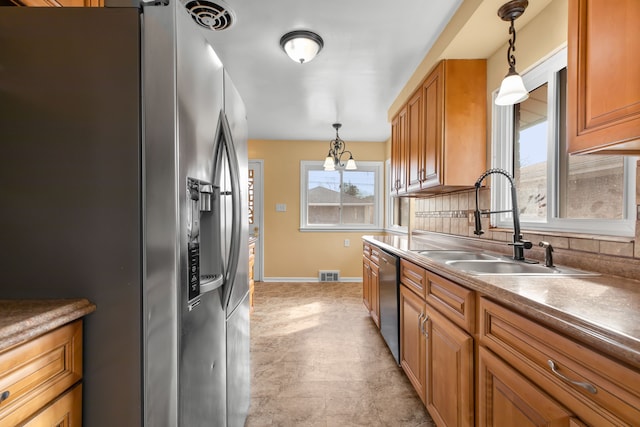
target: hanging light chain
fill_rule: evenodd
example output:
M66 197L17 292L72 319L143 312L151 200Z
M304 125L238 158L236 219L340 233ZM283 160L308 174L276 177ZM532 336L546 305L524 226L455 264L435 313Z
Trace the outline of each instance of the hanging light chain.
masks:
M509 66L509 73L516 73L516 60L514 52L515 52L516 32L514 24L514 20L513 17L510 21L509 34L511 35L507 52L507 59Z

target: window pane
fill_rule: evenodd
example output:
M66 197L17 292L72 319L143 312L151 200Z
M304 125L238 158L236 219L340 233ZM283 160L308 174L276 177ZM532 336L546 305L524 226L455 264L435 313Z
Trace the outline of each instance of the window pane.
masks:
M409 224L409 199L404 197L393 197L391 198L393 205L393 221L392 226L398 226L407 227Z
M343 171L342 198L343 209L342 214L342 224L373 224L375 217L375 200L374 196L375 182L375 173L372 171Z
M340 171L308 170L308 191L307 195L308 207L308 214L307 223L316 225L321 224L336 224L340 223Z
M547 149L548 127L547 104L547 83L531 91L528 99L519 104L516 104L514 110L515 114L514 163L514 178L518 195L518 205L520 212L520 220L525 221L545 221L547 214Z
M624 169L623 156L609 156L596 155L592 156L569 156L567 187L565 194L566 198L561 214L564 218L589 219L623 219Z

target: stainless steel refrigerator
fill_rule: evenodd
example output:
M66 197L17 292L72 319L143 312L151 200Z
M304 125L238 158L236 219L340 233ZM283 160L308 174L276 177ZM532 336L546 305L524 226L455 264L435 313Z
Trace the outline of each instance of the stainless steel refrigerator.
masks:
M85 319L83 419L86 426L243 426L249 406L249 364L247 188L247 129L244 105L203 30L195 24L180 2L171 3L118 8L34 8L0 7L0 248L0 298L89 298L98 309Z

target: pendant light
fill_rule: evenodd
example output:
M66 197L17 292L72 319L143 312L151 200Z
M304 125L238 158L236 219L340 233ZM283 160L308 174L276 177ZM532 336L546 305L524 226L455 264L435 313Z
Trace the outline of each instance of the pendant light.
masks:
M529 92L525 87L522 78L516 71L516 59L514 53L515 49L516 33L514 25L514 20L521 16L528 5L528 0L512 0L501 6L498 11L498 16L505 21L510 21L509 33L511 36L507 52L507 59L509 66L509 71L503 80L498 94L495 100L495 105L507 106L522 102L529 97Z
M283 35L280 40L280 46L292 60L301 64L308 62L315 58L323 47L324 43L322 38L317 34L313 32L304 30L296 30Z
M346 150L346 143L338 136L338 129L342 126L339 122L332 125L336 130L336 138L330 141L330 148L323 166L325 171L334 171L337 166L343 167L347 170L357 170L357 165L352 155L351 151ZM341 162L342 157L347 153L350 155L345 167Z

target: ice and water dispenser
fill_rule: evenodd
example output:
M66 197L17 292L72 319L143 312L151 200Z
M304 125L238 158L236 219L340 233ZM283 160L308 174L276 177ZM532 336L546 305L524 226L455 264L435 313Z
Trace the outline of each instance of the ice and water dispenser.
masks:
M188 298L190 310L199 304L199 296L204 293L219 288L223 283L223 272L224 268L221 251L221 222L219 205L216 201L220 200L220 189L208 182L191 178L187 178L187 186L189 206L187 216L188 274Z

